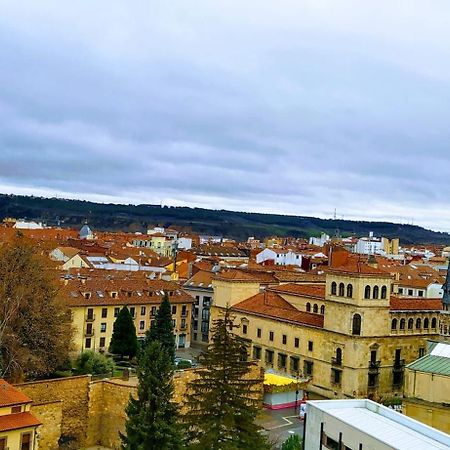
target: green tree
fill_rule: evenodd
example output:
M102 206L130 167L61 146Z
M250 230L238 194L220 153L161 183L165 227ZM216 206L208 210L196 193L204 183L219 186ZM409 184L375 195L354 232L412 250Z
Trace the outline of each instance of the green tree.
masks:
M0 250L0 364L1 368L0 375L11 381L40 378L51 376L65 364L69 357L73 332L70 313L59 294L59 276L48 267L48 260L34 251L36 246L18 234L11 242L3 245Z
M102 354L91 351L86 351L79 355L75 363L78 374L90 374L94 375L105 374L109 374L112 372L114 365L112 360L106 356Z
M166 292L158 310L154 321L151 326L146 335L146 344L156 341L159 341L166 350L173 365L174 362L175 354L175 339L172 321L172 310L168 295Z
M252 378L250 364L247 360L247 342L233 332L234 324L229 310L225 310L224 316L214 321L213 325L211 342L206 353L201 354L198 361L204 366L198 373L198 377L189 383L186 403L187 411L184 418L187 429L187 439L190 450L232 450L265 449L270 448L265 437L260 434L254 421L259 410L262 378Z
M112 336L109 349L111 353L123 356L127 356L131 359L137 354L138 346L136 331L133 319L127 306L124 306L120 311L114 323Z
M301 440L299 436L297 435L291 435L282 445L281 450L301 450L302 446L301 445Z
M155 341L148 344L140 355L137 373L139 381L137 398L130 398L127 410L127 420L125 428L125 435L121 434L122 450L178 450L182 448L182 441L180 427L177 422L178 414L178 406L173 401L173 367L166 349L159 342Z

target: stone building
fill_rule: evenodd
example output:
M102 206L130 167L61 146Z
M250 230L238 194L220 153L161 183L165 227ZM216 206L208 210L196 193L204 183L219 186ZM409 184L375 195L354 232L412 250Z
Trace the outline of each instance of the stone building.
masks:
M349 259L344 266L327 268L325 283L291 283L263 286L258 278L233 276L229 273L218 274L213 281L215 300L211 316L216 318L227 305L232 308L236 323L240 323L239 334L248 340L253 358L260 361L261 366L283 373L299 374L310 378L309 390L329 398L373 398L377 400L402 394L404 366L424 354L427 340L438 337L438 319L442 304L439 299L427 299L401 298L393 294L393 280L390 273L367 263L367 259L359 257Z

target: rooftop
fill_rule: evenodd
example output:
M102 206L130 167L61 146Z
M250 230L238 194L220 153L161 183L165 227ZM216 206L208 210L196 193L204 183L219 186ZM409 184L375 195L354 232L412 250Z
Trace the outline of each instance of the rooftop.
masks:
M0 378L0 407L4 407L29 403L32 401L29 397L24 394L5 381L5 380Z
M450 344L444 343L432 343L430 353L409 364L407 368L411 370L436 374L447 376L450 376Z
M370 400L320 400L318 401L308 401L307 406L307 412L312 408L318 409L355 429L359 429L379 442L399 450L426 450L448 449L450 445L450 436Z

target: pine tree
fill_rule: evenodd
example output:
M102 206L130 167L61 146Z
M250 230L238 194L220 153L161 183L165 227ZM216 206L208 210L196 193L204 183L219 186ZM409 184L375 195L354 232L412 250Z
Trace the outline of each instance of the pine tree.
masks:
M258 428L254 422L259 409L261 379L251 378L250 373L251 367L247 360L247 342L232 332L235 326L229 310L225 310L224 317L214 321L212 332L212 339L207 352L202 354L198 360L203 366L199 373L199 377L189 383L186 405L187 409L184 419L187 429L187 438L190 450L227 450L268 449L269 445L264 437L258 432Z
M178 450L182 448L182 442L180 428L177 422L178 414L178 406L172 401L173 395L173 365L168 357L167 350L158 342L156 341L148 344L140 355L138 371L139 384L138 389L138 395L136 399L131 397L127 409L126 434L121 436L123 450Z
M146 344L156 341L159 341L166 350L172 363L174 363L175 353L175 339L172 321L172 310L168 295L166 292L157 313L155 319L147 333L146 338Z
M114 323L112 336L109 349L111 353L132 358L137 354L138 346L136 331L133 319L127 306L124 306L120 311Z

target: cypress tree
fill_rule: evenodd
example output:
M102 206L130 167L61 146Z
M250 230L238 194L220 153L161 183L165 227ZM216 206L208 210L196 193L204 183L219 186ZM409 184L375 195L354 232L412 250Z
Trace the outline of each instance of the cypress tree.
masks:
M208 348L207 352L200 355L199 361L203 366L199 372L198 377L189 383L186 403L187 411L184 418L187 429L187 439L190 450L239 450L256 449L260 450L270 448L265 438L259 432L254 422L259 409L262 379L250 377L250 365L247 361L247 344L245 340L233 333L234 324L229 310L226 310L223 318L216 319L213 324L211 343Z
M120 311L114 323L112 336L109 349L111 353L132 358L137 354L138 346L136 331L133 319L127 306L124 306Z
M167 351L159 342L155 341L148 344L140 355L138 371L139 384L138 389L138 395L136 399L131 397L127 409L126 434L121 436L123 450L178 450L182 448L180 428L177 422L177 414L178 406L172 401L173 393L173 365L168 356Z
M162 301L156 315L155 319L146 335L146 344L156 341L159 341L166 351L173 365L174 362L175 354L175 339L172 322L172 310L168 295L169 294L165 293Z

